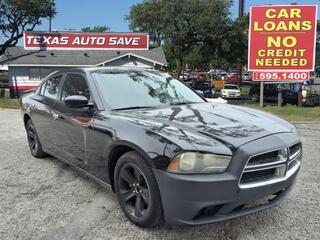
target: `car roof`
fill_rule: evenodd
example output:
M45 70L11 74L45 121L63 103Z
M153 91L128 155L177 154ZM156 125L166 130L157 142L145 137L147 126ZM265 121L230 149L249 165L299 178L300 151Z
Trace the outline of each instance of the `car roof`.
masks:
M126 72L130 71L130 72L134 71L139 72L151 72L164 73L168 74L168 73L158 70L144 68L138 67L81 67L79 68L70 68L58 70L50 74L50 76L59 73L78 72L87 73L98 72Z

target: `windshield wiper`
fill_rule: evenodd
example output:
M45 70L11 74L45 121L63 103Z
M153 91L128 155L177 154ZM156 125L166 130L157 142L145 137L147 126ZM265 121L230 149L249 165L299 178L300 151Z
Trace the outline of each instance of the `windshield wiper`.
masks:
M132 107L129 107L117 108L111 110L117 110L115 111L120 110L126 110L137 109L141 109L154 108L150 106L130 106Z
M179 103L173 103L169 105L185 105L197 103L198 102L181 102Z

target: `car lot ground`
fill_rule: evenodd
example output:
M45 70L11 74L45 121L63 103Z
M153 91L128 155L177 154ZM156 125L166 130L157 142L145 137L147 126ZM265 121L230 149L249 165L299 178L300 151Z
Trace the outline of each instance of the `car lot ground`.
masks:
M319 239L320 233L320 124L297 124L304 147L304 160L296 187L286 200L279 206L259 213L223 222L193 227L177 227L165 225L150 230L140 229L129 222L121 211L114 195L110 190L105 190L97 184L74 170L67 165L54 158L36 159L30 155L21 118L19 111L0 111L0 240L25 239L80 239L84 240L92 239L232 239Z

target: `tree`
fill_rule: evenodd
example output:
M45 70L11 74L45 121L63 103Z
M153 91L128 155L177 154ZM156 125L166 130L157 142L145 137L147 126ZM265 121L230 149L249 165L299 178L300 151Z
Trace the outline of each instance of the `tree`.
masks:
M166 51L175 58L176 71L176 75L180 74L183 67L184 61L190 52L198 51L202 52L209 38L214 43L213 47L218 45L222 42L214 42L214 40L220 40L225 38L224 29L228 28L231 21L229 10L230 5L230 1L226 0L196 0L187 2L179 0L144 0L142 3L132 6L129 14L126 18L130 23L130 28L134 31L141 31L148 32L153 40L159 44L164 44Z
M100 33L104 33L109 31L111 29L105 25L98 25L91 28L92 27L85 27L81 29L82 32L91 33L96 33L94 32Z
M316 53L315 62L315 66L319 66L320 64L320 20L318 20L317 23L317 30L316 45Z
M32 31L37 25L41 24L41 19L50 17L54 17L56 13L55 9L55 5L54 1L50 0L0 0L0 31L5 38L4 42L0 44L0 55L4 54L8 47L15 46L20 38L23 37L23 31Z
M156 47L161 45L162 41L162 36L164 25L162 14L162 5L161 1L153 0L149 1L146 1L141 4L132 5L130 9L130 14L125 16L125 20L129 21L129 27L135 32L144 32L149 33L149 35L152 46Z

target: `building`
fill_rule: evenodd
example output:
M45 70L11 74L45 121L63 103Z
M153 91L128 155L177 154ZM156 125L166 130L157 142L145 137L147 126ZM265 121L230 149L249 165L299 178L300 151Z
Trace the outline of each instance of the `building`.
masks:
M162 47L153 48L149 50L66 50L26 50L21 45L7 49L6 53L0 57L0 65L7 65L8 67L9 84L11 97L18 97L23 91L34 88L49 74L54 71L67 68L80 67L87 67L108 66L113 67L117 66L128 67L137 67L155 69L160 69L167 65L167 63L164 52Z

